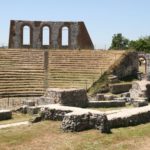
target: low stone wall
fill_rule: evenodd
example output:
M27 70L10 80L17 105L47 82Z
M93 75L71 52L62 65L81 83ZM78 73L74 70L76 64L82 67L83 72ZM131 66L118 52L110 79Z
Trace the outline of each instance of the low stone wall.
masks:
M99 129L103 134L104 132L106 133L110 132L110 130L107 119L105 113L98 111L90 109L85 109L74 107L62 106L58 104L53 104L49 105L42 105L37 107L37 109L41 109L38 116L32 120L30 121L32 122L36 122L42 120L47 120L62 121L62 123L61 128L65 131L69 131L73 132L77 131L81 131L94 128L97 129ZM33 109L33 107L29 107L28 109ZM34 109L36 109L35 106Z
M126 104L125 101L119 100L113 100L111 101L90 101L88 105L88 107L99 108L97 107L101 107L104 108L102 107L106 108L117 107L125 107Z
M125 127L138 125L144 123L150 122L150 106L146 106L144 107L138 108L128 109L127 111L127 109L120 111L116 113L114 113L107 115L108 120L110 128L114 128Z
M110 130L107 119L106 115L98 114L93 114L89 112L87 113L83 112L77 113L78 112L74 112L72 113L66 114L63 120L62 125L62 129L65 131L77 132L89 129L94 129L92 128L98 129L103 133L109 133L110 131Z
M5 120L7 120L12 118L12 111L8 110L0 110L0 121Z
M136 52L126 52L126 53L122 55L119 59L119 60L116 61L115 64L112 65L109 69L109 70L112 74L117 76L120 80L121 79L125 77L132 76L137 76L138 68L138 53Z
M110 84L109 87L111 93L114 94L119 94L127 92L129 92L130 88L131 90L132 84L128 83L129 84L125 83L127 84L123 83L122 84L118 83L120 84Z
M86 107L88 104L88 100L87 96L86 91L85 89L64 89L54 88L51 88L47 89L47 90L45 94L46 97L48 97L53 100L53 103L57 103L61 104L65 106L83 107Z

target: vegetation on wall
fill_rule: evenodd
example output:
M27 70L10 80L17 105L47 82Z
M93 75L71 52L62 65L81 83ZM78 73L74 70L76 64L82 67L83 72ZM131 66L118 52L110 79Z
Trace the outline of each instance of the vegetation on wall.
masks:
M121 64L125 65L126 59L129 59L127 58L133 54L133 52L132 51L128 51L126 52L111 66L109 68L101 77L100 75L100 78L95 82L93 84L88 90L88 94L90 95L94 95L98 93L104 93L109 92L109 76L112 75L117 75L115 74L114 74L116 69L117 67L117 69L123 65ZM135 77L137 76L135 76L131 75L133 76L128 76L120 78L119 77L120 82L129 82L137 78Z

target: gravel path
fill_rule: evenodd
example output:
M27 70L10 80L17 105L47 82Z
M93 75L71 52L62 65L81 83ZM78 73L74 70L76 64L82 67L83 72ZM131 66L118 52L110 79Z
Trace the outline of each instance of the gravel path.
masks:
M8 128L13 127L24 125L29 125L29 122L27 121L25 121L23 122L14 123L10 124L0 125L0 129Z

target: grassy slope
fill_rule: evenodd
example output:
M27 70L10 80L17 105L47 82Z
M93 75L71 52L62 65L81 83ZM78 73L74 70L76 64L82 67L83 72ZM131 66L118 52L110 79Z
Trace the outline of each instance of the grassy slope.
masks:
M16 127L12 129L6 129L0 130L0 146L1 150L19 150L17 149L26 150L80 150L141 150L141 148L145 150L148 150L150 145L149 143L150 139L150 124L147 124L134 127L115 129L112 130L113 134L102 134L97 130L91 130L78 133L64 133L60 128L60 122L56 122L46 121L31 126L21 127Z

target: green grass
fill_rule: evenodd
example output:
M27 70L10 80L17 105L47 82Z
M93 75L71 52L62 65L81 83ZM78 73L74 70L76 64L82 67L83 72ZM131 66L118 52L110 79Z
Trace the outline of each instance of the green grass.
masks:
M59 122L46 121L40 123L28 126L21 127L17 127L10 129L11 128L0 130L0 148L3 150L9 149L10 150L17 150L19 149L24 150L28 149L29 150L80 150L135 150L148 149L150 145L149 143L150 137L150 124L144 124L139 126L133 127L114 129L112 130L112 134L102 134L97 130L90 130L82 132L76 133L64 133L60 128L61 123Z

